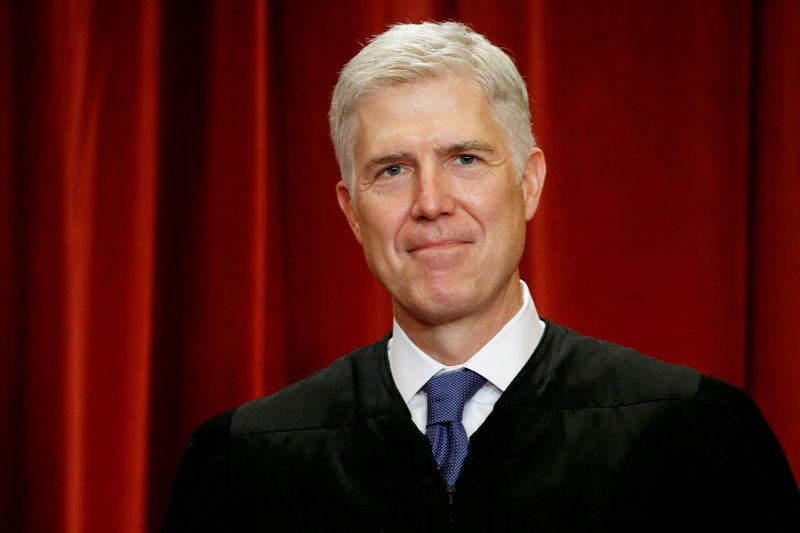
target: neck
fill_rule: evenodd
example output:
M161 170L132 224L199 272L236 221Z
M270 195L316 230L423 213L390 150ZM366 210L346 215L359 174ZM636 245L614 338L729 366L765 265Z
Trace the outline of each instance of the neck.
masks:
M509 284L487 308L439 323L435 323L419 318L395 305L395 319L406 334L420 349L436 361L449 366L464 363L500 331L505 324L519 311L523 302L518 278L513 284Z

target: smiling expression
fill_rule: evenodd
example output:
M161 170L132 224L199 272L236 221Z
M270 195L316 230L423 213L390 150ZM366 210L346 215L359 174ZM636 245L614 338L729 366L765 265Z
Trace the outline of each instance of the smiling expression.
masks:
M392 295L395 317L401 325L410 320L436 325L467 317L480 317L483 313L510 318L521 305L517 267L524 247L526 222L533 217L544 180L544 161L540 149L532 150L521 177L515 172L505 133L495 120L488 100L476 84L463 76L413 82L384 88L371 97L357 112L358 127L354 151L355 175L352 196L341 182L337 186L338 200L362 248L371 271Z

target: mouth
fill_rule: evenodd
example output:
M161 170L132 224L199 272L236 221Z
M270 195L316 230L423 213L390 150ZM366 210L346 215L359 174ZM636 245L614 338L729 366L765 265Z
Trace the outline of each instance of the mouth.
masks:
M437 249L445 249L451 247L463 245L469 242L457 239L444 239L442 240L423 242L415 245L408 249L409 253L426 250Z

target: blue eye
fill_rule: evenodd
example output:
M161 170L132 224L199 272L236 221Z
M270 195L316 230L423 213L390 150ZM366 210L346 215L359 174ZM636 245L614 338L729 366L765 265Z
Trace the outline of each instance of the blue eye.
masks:
M393 177L399 175L402 171L402 167L397 165L393 165L383 170L382 174L387 175L385 176Z
M465 165L469 165L475 162L476 161L476 157L472 155L469 155L465 154L463 155L459 155L457 159L460 164Z

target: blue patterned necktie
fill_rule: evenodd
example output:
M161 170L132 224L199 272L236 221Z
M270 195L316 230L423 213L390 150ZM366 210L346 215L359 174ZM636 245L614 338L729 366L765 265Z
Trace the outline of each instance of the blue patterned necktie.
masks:
M459 474L462 464L467 453L468 439L462 423L462 416L464 405L483 385L487 379L470 370L465 369L435 375L422 388L427 393L428 411L426 434L431 443L434 457L440 469L441 474L448 486L453 486Z

